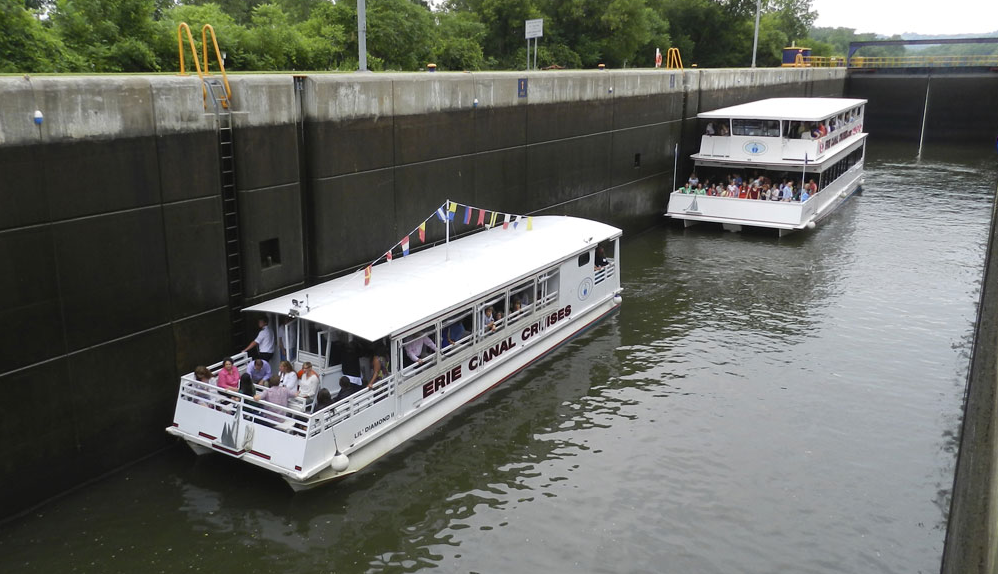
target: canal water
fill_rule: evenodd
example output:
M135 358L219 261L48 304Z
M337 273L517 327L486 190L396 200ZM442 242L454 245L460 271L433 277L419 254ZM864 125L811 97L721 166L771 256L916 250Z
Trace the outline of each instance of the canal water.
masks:
M331 487L295 495L275 476L220 456L197 458L180 445L64 497L0 528L0 572L416 572L773 573L938 572L996 172L995 150L931 149L918 161L913 147L870 145L865 190L813 231L784 237L723 233L716 229L664 227L627 239L622 251L624 303L620 312L358 475Z

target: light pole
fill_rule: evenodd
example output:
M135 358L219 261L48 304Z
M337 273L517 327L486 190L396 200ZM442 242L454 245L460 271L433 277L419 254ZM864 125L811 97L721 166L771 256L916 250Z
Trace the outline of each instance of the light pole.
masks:
M757 7L755 19L755 26L753 46L752 55L752 62L751 67L754 68L756 67L756 57L759 33L760 16L761 6L761 0L757 0Z
M359 71L367 71L366 33L366 0L357 0L358 35Z

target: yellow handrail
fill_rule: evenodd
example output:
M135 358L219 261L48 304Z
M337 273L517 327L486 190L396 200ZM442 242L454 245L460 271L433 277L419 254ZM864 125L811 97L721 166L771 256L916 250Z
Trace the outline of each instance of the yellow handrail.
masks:
M183 48L182 35L182 31L186 30L193 58L199 77L199 78L203 78L196 47L189 27L186 22L181 22L178 26L178 47L180 70L179 75L183 76L186 75Z
M228 102L231 98L231 92L224 66L224 62L219 49L215 32L213 28L210 24L205 24L202 29L202 44L205 74L210 75L208 60L207 40L206 32L210 29L213 46L215 53L221 72L226 93L226 99L222 101L222 106L228 108Z
M679 49L675 47L670 47L667 52L667 56L666 69L683 69L683 66L680 54Z

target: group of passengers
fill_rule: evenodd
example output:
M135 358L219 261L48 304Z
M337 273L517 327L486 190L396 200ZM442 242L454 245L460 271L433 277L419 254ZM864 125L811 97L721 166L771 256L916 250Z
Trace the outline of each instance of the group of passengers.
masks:
M743 179L741 175L735 174L728 175L725 183L711 183L709 179L702 183L694 172L688 180L687 184L677 190L678 193L746 199L791 202L804 202L818 191L818 187L813 178L801 186L797 185L793 179L789 178L783 179L782 183L774 184L771 179L765 176L756 176L751 180Z
M292 398L301 399L306 411L317 412L332 404L366 388L370 389L380 380L388 376L389 370L387 343L383 342L373 345L364 345L346 336L330 343L330 364L341 364L342 375L339 380L339 391L334 397L329 390L320 386L320 377L310 361L305 361L297 371L289 360L281 360L278 365L278 372L273 374L270 359L274 354L275 340L266 319L259 319L260 330L254 341L244 349L252 359L246 366L246 372L242 373L231 357L224 359L221 368L214 374L205 366L196 366L194 373L196 380L218 390L227 398L223 403L246 400L253 406L261 406L255 401L264 401L266 409L275 412L287 409ZM282 333L278 338L282 358L288 356L294 345L285 345ZM203 398L209 398L201 393L195 393Z
M858 110L854 110L842 113L822 121L786 121L786 131L783 136L790 139L820 139L860 118ZM729 136L731 134L727 120L715 122L708 122L705 129L705 135ZM736 133L736 135L748 135L779 136L779 127L776 123L772 133L744 134Z

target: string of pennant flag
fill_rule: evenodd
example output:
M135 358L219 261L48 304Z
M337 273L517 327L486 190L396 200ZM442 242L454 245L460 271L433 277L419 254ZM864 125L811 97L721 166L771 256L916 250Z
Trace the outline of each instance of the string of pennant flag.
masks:
M459 210L463 209L462 220L465 225L472 225L472 220L476 220L474 225L489 228L501 225L504 230L517 229L520 224L524 223L528 232L533 228L532 217L489 210L448 200L432 213L411 231L382 255L377 258L364 268L364 281L365 286L370 284L374 266L383 261L389 262L393 260L396 251L400 251L403 258L410 254L411 237L416 233L420 243L425 243L426 237L426 224L435 217L445 224L456 219Z

